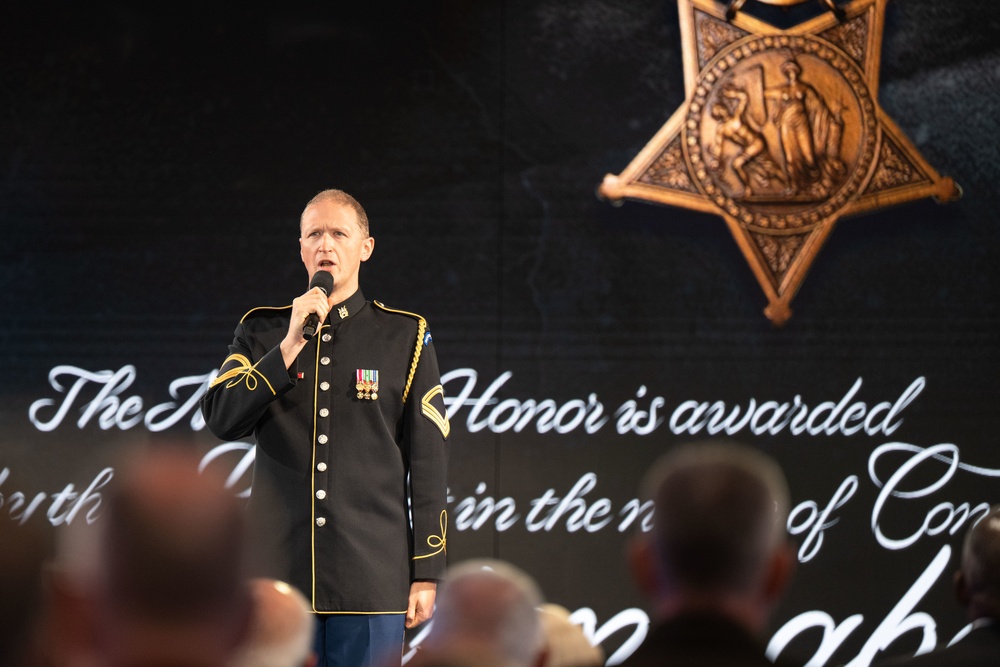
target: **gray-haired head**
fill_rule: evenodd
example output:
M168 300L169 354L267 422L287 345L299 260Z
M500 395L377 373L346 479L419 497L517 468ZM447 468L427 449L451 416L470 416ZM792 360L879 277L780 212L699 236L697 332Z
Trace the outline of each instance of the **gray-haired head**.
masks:
M729 441L707 441L679 446L658 461L647 476L643 485L644 495L655 501L653 539L659 568L665 584L675 589L716 592L747 592L756 585L775 549L786 543L785 523L789 504L787 485L781 469L773 459L752 447Z
M453 651L461 651L475 646L514 665L525 666L535 664L544 646L542 631L536 609L544 600L534 580L519 568L500 560L479 559L462 562L448 570L438 595L432 628L424 644L428 650L443 654Z

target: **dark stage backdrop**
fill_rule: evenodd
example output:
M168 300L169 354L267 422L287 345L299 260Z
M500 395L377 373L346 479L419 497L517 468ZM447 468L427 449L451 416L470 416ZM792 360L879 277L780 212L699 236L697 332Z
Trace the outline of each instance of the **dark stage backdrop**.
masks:
M356 194L369 211L378 248L361 274L365 296L427 317L444 374L452 421L448 547L451 562L484 555L510 560L536 577L550 601L565 605L615 664L629 654L648 628L647 607L630 583L622 553L629 535L651 519L636 487L653 460L679 443L728 434L778 457L790 480L800 567L768 633L772 648L812 659L811 665L867 665L882 653L907 653L951 640L965 624L949 588L962 533L987 504L999 502L998 265L1000 30L992 0L895 0L888 7L879 102L934 167L962 184L965 198L948 206L922 201L839 222L793 304L792 321L776 330L761 313L767 302L721 218L633 201L616 208L594 196L604 174L620 172L684 100L678 18L673 0L511 0L491 2L332 3L317 11L149 8L14 2L0 18L0 378L0 503L6 521L44 517L56 527L100 519L101 496L113 483L118 455L168 439L195 441L209 465L229 470L234 492L247 493L252 443L220 443L205 430L195 402L223 358L236 321L253 305L285 305L307 287L297 248L297 213L314 192L335 185ZM787 404L810 419L784 425L773 415Z

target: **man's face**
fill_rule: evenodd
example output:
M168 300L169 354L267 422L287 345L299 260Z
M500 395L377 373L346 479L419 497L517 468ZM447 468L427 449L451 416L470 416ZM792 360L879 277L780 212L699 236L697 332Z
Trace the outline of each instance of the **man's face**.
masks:
M316 271L327 271L333 275L335 292L347 291L347 297L357 288L360 263L370 258L374 245L374 238L365 235L357 220L357 214L351 207L330 201L321 201L310 206L304 211L301 221L300 255L311 281Z

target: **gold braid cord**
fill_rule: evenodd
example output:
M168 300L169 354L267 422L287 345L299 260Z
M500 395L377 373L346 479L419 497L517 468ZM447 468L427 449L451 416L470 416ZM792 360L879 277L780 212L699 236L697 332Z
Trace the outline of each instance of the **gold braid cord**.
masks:
M417 319L418 323L418 327L415 350L410 369L404 389L402 399L405 405L413 381L422 351L424 335L427 328L427 323L424 318L416 314L410 312L388 308L383 304L377 301L373 301L374 304L384 311L407 315Z
M426 322L422 317L418 323L418 327L415 350L410 370L404 390L402 400L405 405L422 351L424 334L426 330Z

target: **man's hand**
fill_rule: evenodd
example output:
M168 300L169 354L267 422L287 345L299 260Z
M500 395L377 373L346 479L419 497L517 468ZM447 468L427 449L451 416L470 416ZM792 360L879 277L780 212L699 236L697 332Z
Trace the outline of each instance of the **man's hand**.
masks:
M433 614L436 595L436 581L415 581L410 585L409 600L405 623L405 628L412 628L430 619Z
M309 314L316 313L320 322L324 322L331 306L328 296L319 287L315 287L293 300L288 331L280 346L286 368L290 368L307 341L302 335L303 326Z

